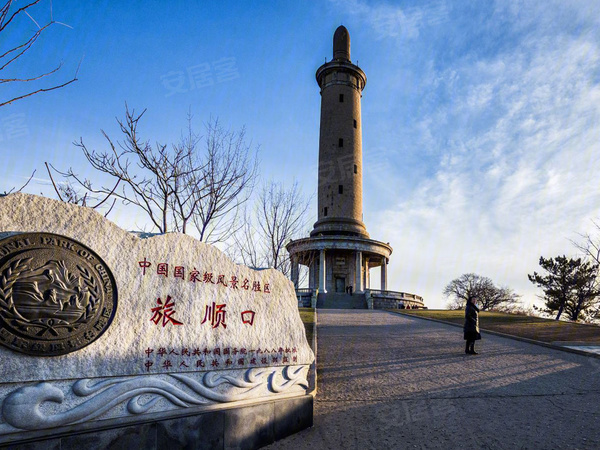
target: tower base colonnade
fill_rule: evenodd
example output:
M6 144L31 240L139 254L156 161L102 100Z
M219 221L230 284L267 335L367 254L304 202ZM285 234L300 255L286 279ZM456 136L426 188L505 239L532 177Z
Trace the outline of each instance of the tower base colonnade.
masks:
M423 299L413 294L397 292L387 290L387 266L392 249L388 244L370 239L353 236L325 236L305 238L290 242L287 247L292 262L291 277L298 294L299 304L316 307L320 297L320 307L339 307L376 309L385 308L424 308ZM381 280L380 289L372 290L370 284L370 268L381 267ZM299 264L308 267L308 288L299 288ZM325 297L329 299L329 303L325 302Z

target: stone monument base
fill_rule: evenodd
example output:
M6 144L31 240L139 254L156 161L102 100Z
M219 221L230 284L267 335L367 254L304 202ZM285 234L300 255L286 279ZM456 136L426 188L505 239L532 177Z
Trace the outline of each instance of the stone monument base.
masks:
M26 432L18 435L14 435L0 443L0 449L48 450L53 449L67 450L92 449L163 449L167 448L206 449L236 448L243 449L253 449L267 445L313 425L313 398L310 394L299 397L287 398L235 407L224 407L220 405L209 411L190 408L185 411L162 412L134 418L119 418L93 423L74 425L34 432Z

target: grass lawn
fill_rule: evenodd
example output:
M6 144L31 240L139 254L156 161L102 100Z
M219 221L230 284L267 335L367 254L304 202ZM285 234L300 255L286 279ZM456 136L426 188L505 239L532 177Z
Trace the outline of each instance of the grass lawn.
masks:
M600 344L600 326L566 322L523 315L480 311L479 320L480 328L536 340L549 343L558 341L583 342L593 344ZM459 324L464 324L464 310L397 310L397 311L417 316L427 317Z
M315 312L314 308L299 308L300 317L305 326L306 336L309 344L312 349L313 335L313 326L315 322ZM312 350L315 351L315 349Z

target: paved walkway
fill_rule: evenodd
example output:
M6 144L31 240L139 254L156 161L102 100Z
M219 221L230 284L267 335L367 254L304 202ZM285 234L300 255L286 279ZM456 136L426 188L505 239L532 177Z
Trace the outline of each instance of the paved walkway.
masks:
M318 310L318 394L315 400L314 427L278 442L267 448L306 449L432 448L437 449L515 449L600 448L600 360L486 334L476 345L478 356L466 356L460 328L380 311L358 310Z

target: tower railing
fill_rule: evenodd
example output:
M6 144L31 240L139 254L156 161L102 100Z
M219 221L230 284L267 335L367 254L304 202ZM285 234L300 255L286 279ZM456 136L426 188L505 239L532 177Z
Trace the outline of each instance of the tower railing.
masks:
M369 309L421 309L426 308L423 297L414 294L403 292L387 290L369 289L365 289L364 293L367 303ZM318 293L318 289L306 288L296 288L296 294L299 306L303 306L308 307L313 305Z
M423 297L410 293L386 290L366 289L365 292L367 303L369 309L420 309L425 308L424 300Z
M318 289L306 288L296 288L296 295L298 302L298 307L315 307L316 303L317 293L318 295Z
M296 293L299 294L313 294L311 293L315 290L311 288L296 288Z

